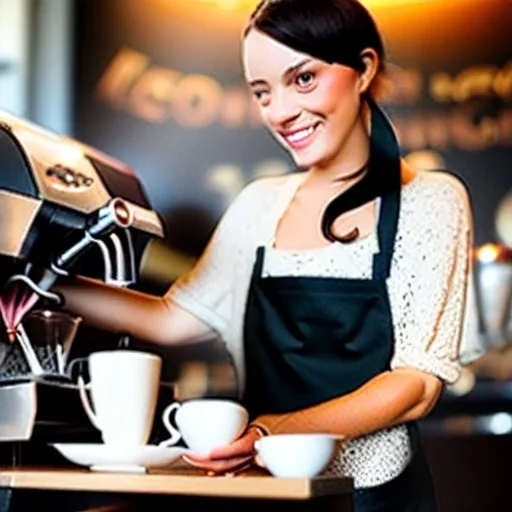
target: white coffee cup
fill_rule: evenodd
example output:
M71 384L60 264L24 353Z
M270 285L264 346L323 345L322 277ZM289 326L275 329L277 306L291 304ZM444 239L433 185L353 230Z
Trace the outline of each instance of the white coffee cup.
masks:
M162 362L160 356L133 350L115 350L92 353L88 359L89 372L91 380L86 386L82 377L78 377L79 392L85 411L93 425L100 431L105 444L124 446L137 446L147 444L152 429L158 396ZM93 406L89 401L86 388L90 389Z
M172 437L161 442L160 446L172 446L182 439L193 453L206 457L213 449L227 445L237 439L246 429L248 422L248 412L244 407L234 401L227 399L202 398L189 400L182 403L175 402L166 407L162 415L162 421ZM171 414L176 410L174 418L176 428L171 422Z
M273 475L279 477L304 478L310 478L318 475L325 470L332 459L343 437L329 434L322 434L306 433L304 434L276 434L263 437L256 441L254 447L257 453L257 461Z

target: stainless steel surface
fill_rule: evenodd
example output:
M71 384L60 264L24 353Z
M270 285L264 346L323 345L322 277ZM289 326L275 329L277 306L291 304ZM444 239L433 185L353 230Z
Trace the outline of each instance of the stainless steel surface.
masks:
M25 150L25 155L33 170L35 179L43 197L52 202L85 213L93 213L106 206L112 198L105 187L96 170L84 153L85 148L89 153L100 157L123 170L123 162L117 162L105 155L98 154L95 150L66 137L62 137L28 121L11 115L0 110L0 122L10 127L11 132L19 141ZM155 212L125 200L124 203L132 219L133 227L159 237L164 237L162 223Z
M55 433L57 426L63 427L62 434L71 425L83 429L83 409L67 373L70 348L81 319L66 317L64 312L30 311L41 297L54 300L52 306L60 305L60 296L50 291L57 276L78 273L100 279L117 286L127 286L136 282L140 260L150 237L164 237L163 225L157 213L152 210L134 171L129 166L75 140L58 135L28 121L0 111L0 131L4 172L0 194L0 250L2 287L0 298L1 311L7 333L0 337L0 441L29 440L33 434L34 424ZM14 343L9 342L13 334L17 336Z
M15 194L5 190L0 190L0 226L8 226L8 229L0 229L0 254L16 257L20 255L24 241L31 226L41 206L42 201Z
M511 333L507 331L510 321L512 290L512 264L508 263L491 262L479 264L478 272L478 280L477 284L479 308L484 328L489 344L496 345L504 345L509 340Z
M8 124L11 128L12 133L20 142L25 150L25 156L31 165L37 185L43 197L57 204L86 213L92 213L106 204L111 198L93 166L79 147L51 132L24 119L18 118L2 111L0 115L0 120ZM60 167L64 172L50 174L46 171ZM78 186L74 184L79 180Z
M35 381L17 384L7 385L0 386L0 441L21 441L30 439L32 435L35 420L37 412L36 387Z
M126 202L129 208L133 217L132 225L136 228L152 234L159 237L163 237L164 235L162 224L157 215L154 211L142 208L132 203Z
M512 261L507 257L510 251L506 248L490 244L476 250L475 267L475 278L478 312L481 325L481 332L487 347L494 346L506 346L512 339L511 321L512 293Z

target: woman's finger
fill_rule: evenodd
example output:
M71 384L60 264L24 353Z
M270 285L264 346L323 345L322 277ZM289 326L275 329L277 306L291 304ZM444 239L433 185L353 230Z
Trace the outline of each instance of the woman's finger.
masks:
M209 459L223 459L242 456L248 456L253 454L254 447L254 443L258 437L256 433L251 431L241 437L237 440L226 446L215 449L209 454Z
M224 476L228 477L232 477L237 475L251 468L252 466L252 461L248 463L243 465L242 465L234 470L229 471L224 474Z
M205 456L199 455L192 453L186 453L188 454L182 456L183 459L187 459L197 464L208 463L206 462L212 461L211 460L210 456Z
M190 459L186 454L181 458L193 467L217 474L222 473L231 472L242 466L252 462L252 456L234 457L234 458L219 460L210 460L206 462L202 462Z

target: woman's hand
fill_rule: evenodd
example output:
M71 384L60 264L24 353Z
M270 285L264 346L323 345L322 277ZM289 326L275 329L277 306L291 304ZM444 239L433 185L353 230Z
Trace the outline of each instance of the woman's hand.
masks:
M210 475L217 475L222 474L227 475L236 473L246 469L252 465L254 458L254 443L263 435L257 427L250 426L242 436L229 445L215 449L206 457L201 457L191 454L184 455L181 459L193 466L204 470Z

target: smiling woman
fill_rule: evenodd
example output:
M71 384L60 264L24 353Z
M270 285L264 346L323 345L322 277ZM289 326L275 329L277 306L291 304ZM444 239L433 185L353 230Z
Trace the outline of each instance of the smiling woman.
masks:
M347 160L339 149L345 147L347 136L356 137L358 131L363 142L360 148L361 153L367 153L367 129L363 118L359 116L358 97L367 85L354 69L337 64L331 64L295 51L254 29L247 35L244 45L245 65L247 80L260 107L262 118L279 142L292 152L297 165L304 168L335 166L336 160L349 170L358 164ZM374 74L376 55L368 50L366 57L369 69L368 78ZM336 166L336 172L342 174L343 170ZM358 155L351 157L357 159Z
M243 64L245 77L266 128L290 154L299 170L283 176L255 180L241 191L224 215L200 260L187 274L179 278L164 297L155 297L85 281L59 284L68 308L96 325L162 344L178 344L200 340L214 331L224 339L237 371L240 402L247 408L251 422L245 433L236 441L203 457L188 455L188 462L208 472L221 474L237 471L254 462L254 442L263 435L294 433L327 433L345 437L346 443L337 452L325 474L348 475L355 479L355 512L436 512L434 487L415 423L435 406L445 383L455 383L461 372L459 353L472 234L470 205L465 187L448 172L416 173L402 160L392 124L374 99L385 56L380 34L370 13L358 0L270 0L261 2L251 16L243 37Z

